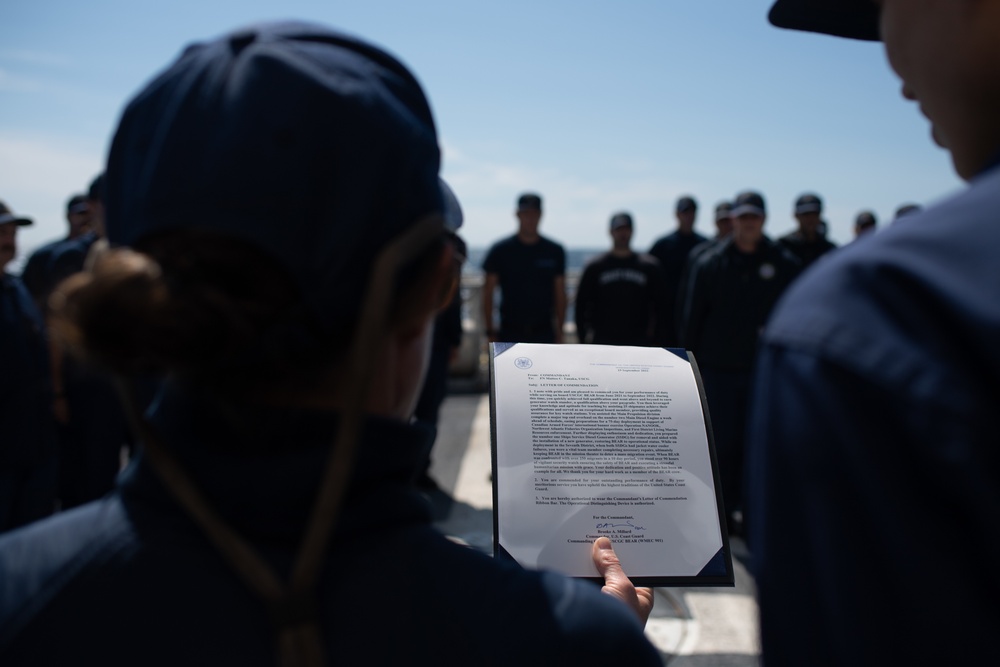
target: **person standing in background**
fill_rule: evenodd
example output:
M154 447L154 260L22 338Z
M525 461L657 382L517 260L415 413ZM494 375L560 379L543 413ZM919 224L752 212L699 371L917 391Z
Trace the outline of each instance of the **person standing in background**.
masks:
M665 315L663 311L665 282L658 263L651 256L637 254L631 248L633 221L630 214L622 212L612 216L610 223L612 249L589 262L583 271L576 297L575 316L578 339L582 343L646 346L655 345L656 334L661 328Z
M540 194L523 193L517 201L518 233L492 245L482 265L486 275L482 293L483 314L487 338L491 342L562 343L567 303L565 280L566 256L562 246L540 235L538 231L542 215L542 200ZM494 291L500 287L499 328L494 327Z
M32 219L16 215L0 201L0 532L21 526L51 514L55 505L57 472L55 431L52 415L52 392L46 331L42 317L28 291L19 278L6 272L6 267L17 255L16 235L19 227L33 224Z
M695 354L703 379L711 417L718 457L724 502L731 532L740 535L747 520L743 499L745 432L752 369L760 332L779 297L799 272L799 261L780 245L763 234L767 211L763 197L758 192L746 191L736 197L732 207L733 233L730 238L714 245L698 256L690 270L682 307L680 334L683 347Z
M52 273L49 266L54 251L63 243L77 239L90 231L93 213L86 194L78 194L72 196L67 203L66 214L68 229L66 237L46 244L32 253L22 270L21 279L38 305L43 316L47 308L46 299L54 286Z
M794 216L797 222L798 228L794 231L780 238L779 242L799 259L803 270L807 268L820 257L838 247L826 238L826 223L822 220L823 202L817 194L807 193L798 197L794 205Z
M855 239L862 236L876 231L877 225L877 219L873 211L866 210L859 213L856 217L854 227Z
M682 276L688 261L688 256L692 249L708 239L694 231L698 208L696 200L691 195L684 195L677 200L675 208L677 227L675 231L657 240L648 253L658 260L664 276L665 283L663 311L666 315L659 336L659 343L666 347L677 347L678 337L676 314L678 295Z

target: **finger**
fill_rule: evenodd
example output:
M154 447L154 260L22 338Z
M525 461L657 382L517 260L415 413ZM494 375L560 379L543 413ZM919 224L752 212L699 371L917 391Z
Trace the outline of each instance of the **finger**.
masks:
M648 588L642 588L636 589L625 573L609 539L605 537L599 537L594 543L592 549L592 556L599 574L604 578L605 584L602 589L603 592L619 599L631 608L645 625L653 605L653 597L652 590Z

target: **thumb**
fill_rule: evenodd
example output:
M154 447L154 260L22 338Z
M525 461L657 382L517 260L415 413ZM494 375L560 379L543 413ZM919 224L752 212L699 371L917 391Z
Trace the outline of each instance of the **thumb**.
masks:
M619 559L613 548L610 540L606 537L600 537L594 543L592 549L592 556L598 572L605 582L602 592L622 601L634 611L644 626L653 606L653 594L650 588L636 588L629 579L623 570Z

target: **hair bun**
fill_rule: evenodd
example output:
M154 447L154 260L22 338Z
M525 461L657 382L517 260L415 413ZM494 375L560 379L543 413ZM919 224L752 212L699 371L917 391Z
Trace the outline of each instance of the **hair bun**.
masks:
M90 272L76 273L59 285L50 299L53 333L79 357L95 361L117 372L147 371L161 368L165 362L164 353L177 346L177 314L159 264L150 256L128 249L111 249L98 258Z

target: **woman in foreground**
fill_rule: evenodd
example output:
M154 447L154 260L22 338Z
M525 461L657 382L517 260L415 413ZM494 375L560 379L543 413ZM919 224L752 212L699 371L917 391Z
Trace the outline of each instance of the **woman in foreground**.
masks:
M631 587L606 539L594 545L595 564L607 591L550 573L528 572L455 545L432 529L428 508L412 486L430 440L409 418L422 383L432 319L456 286L457 264L438 176L439 156L434 120L418 83L402 64L374 46L311 24L272 24L252 27L189 49L129 103L114 137L107 164L106 225L112 247L89 272L65 282L51 302L57 334L78 354L115 372L143 447L111 496L0 538L0 663L29 664L440 665L661 664L641 630L651 605L651 591ZM162 390L148 410L134 399L131 377L162 376Z

